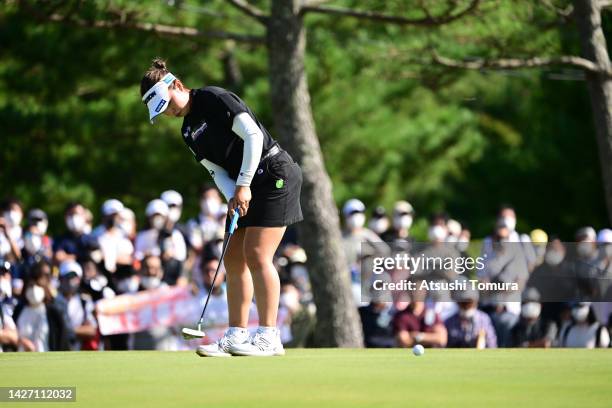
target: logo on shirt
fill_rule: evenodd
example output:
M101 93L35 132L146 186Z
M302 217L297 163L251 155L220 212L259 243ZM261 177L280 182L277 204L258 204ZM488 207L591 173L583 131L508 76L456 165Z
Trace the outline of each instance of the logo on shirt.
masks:
M207 126L208 126L206 122L203 122L196 130L191 133L191 136L194 141L206 130Z

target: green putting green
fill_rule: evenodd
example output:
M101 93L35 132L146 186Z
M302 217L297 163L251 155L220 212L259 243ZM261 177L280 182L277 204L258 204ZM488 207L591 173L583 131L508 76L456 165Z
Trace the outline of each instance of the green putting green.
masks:
M612 399L612 350L427 350L424 356L414 357L410 350L338 349L292 349L284 357L266 358L244 357L218 358L202 358L191 352L104 352L8 353L0 354L0 386L77 386L77 402L60 404L69 407L285 407L486 407L610 407ZM21 403L0 403L4 407L33 405ZM36 406L61 406L56 403L37 403Z

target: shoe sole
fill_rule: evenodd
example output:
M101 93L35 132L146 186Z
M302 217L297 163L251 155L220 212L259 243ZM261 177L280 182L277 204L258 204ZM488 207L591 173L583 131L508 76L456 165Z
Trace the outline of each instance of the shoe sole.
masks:
M231 354L235 356L250 357L266 357L283 356L285 355L285 351L283 348L283 350L275 352L271 354L261 354L253 353L238 351L230 351Z
M232 354L226 353L212 353L204 351L198 350L196 350L196 354L200 356L201 357L220 357L224 358L228 357L232 357Z

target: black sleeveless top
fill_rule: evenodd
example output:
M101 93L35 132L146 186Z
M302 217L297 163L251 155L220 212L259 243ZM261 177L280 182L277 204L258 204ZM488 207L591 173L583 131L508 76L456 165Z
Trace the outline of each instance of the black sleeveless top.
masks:
M247 106L237 95L223 88L212 86L208 86L200 89L194 89L190 91L191 106L190 111L184 118L181 131L185 142L199 163L202 159L206 159L225 169L231 178L236 180L239 174L243 157L244 141L232 131L233 120L238 113L246 112L254 119L264 135L262 155L273 146L276 142Z

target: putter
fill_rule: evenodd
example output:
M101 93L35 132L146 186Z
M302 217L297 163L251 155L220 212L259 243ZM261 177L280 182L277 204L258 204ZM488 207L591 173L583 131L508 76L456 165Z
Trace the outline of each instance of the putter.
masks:
M184 327L182 331L183 338L187 340L197 338L202 338L206 335L202 328L205 312L210 299L219 270L222 264L225 253L231 237L237 225L239 215L239 211L235 211L231 221L228 233L224 241L222 251L217 268L212 281L211 286L208 292L208 295L199 320L197 323L197 330L195 329Z

